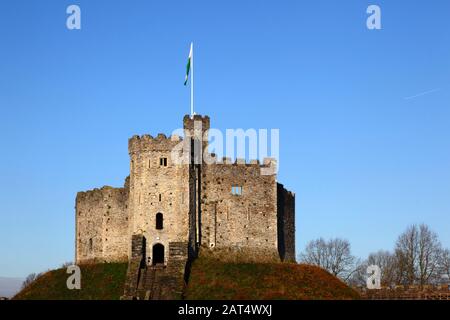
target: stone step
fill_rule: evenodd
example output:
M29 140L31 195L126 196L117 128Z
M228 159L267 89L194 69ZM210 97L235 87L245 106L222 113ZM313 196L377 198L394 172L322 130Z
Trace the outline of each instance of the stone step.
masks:
M184 276L186 266L188 251L188 244L185 242L177 242L169 243L169 260L167 266L162 264L150 266L143 265L145 259L144 255L140 250L145 247L145 240L136 238L133 244L134 250L133 257L130 259L125 286L124 294L122 298L127 299L158 300L162 299L166 300L171 299L180 299L185 285Z

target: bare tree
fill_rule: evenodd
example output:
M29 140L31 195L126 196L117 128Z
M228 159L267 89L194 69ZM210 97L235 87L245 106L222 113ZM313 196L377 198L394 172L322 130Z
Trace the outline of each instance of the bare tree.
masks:
M396 256L388 251L379 250L378 252L370 254L367 260L367 265L376 265L380 268L381 272L381 285L387 287L394 287L397 283L398 277L397 266L398 268Z
M27 287L35 281L41 275L34 273L30 273L23 282L22 285L22 289L26 288Z
M367 283L367 269L368 265L366 260L355 265L355 270L346 282L351 286L354 287L358 287L363 288L361 287L366 287Z
M360 287L366 287L367 283L368 275L367 270L368 266L372 265L376 265L380 267L381 273L381 285L384 287L394 287L397 283L398 276L397 269L397 263L396 258L394 254L388 251L381 250L375 253L371 253L368 258L357 266L357 270L353 274L350 280L348 283L353 286Z
M409 285L416 284L422 285L434 283L439 278L439 265L442 254L442 248L438 238L437 234L430 230L427 225L423 224L419 226L415 225L410 226L398 239L396 245L395 253L397 261L397 267L399 275L399 281L403 284Z
M345 281L349 280L353 274L357 271L359 262L351 253L351 247L349 241L337 238L326 241L322 238L315 240L308 243L306 247L305 252L300 255L300 260L305 263L319 266Z
M417 260L417 243L418 233L417 226L414 225L409 227L404 233L400 235L396 243L395 254L398 260L398 264L399 280L401 284L411 284L415 283L416 278L415 271L415 263Z
M446 250L442 250L441 259L440 266L441 264L441 277L445 277L444 276L448 279L450 279L450 250L448 249L444 249Z

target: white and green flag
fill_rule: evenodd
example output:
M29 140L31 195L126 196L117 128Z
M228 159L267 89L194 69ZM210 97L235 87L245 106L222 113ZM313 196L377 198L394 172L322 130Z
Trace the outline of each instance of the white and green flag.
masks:
M191 43L189 56L188 59L186 72L184 85L186 86L188 81L188 77L191 69L192 58L193 52L193 44Z
M191 118L195 115L194 108L194 68L193 47L193 43L191 43L190 48L190 50L187 65L186 72L184 85L186 86L188 82L189 78L189 74L191 78L190 82L191 102Z

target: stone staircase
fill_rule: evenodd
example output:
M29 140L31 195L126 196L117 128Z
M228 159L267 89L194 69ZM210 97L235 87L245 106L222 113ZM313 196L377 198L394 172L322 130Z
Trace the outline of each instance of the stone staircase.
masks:
M149 266L144 269L141 269L141 278L138 285L137 294L137 298L140 300L160 300L161 296L162 278L163 278L166 270L166 266Z
M185 273L187 262L187 243L169 243L169 258L166 265L161 264L153 265L145 265L145 255L135 254L129 262L124 292L122 299L129 300L177 300L182 298L185 285ZM136 239L136 253L141 247Z

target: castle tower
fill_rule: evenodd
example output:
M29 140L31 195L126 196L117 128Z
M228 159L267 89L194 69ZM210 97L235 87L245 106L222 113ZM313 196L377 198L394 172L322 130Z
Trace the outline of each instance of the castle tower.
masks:
M195 150L194 155L194 161L198 164L201 162L199 156L204 154L205 151L207 151L208 139L208 131L210 128L210 118L207 116L195 115L192 117L185 115L183 119L183 125L185 136L186 138L190 138L193 145L192 151Z
M210 119L208 116L194 115L192 118L186 115L183 120L183 124L186 143L189 144L189 150L190 154L189 163L189 214L189 246L190 254L195 256L200 245L202 234L202 228L201 224L202 220L201 202L202 184L202 173L204 169L204 162L203 155L207 152L208 144L208 131L210 128Z
M189 214L190 210L189 187L189 166L172 160L171 153L177 146L183 143L180 137L174 136L167 138L164 134L160 134L155 138L149 135L131 137L129 141L130 169L129 216L129 235L144 235L146 242L145 254L147 264L166 264L169 258L171 244L187 243L189 235ZM128 255L131 256L131 247ZM129 243L132 244L131 237Z

